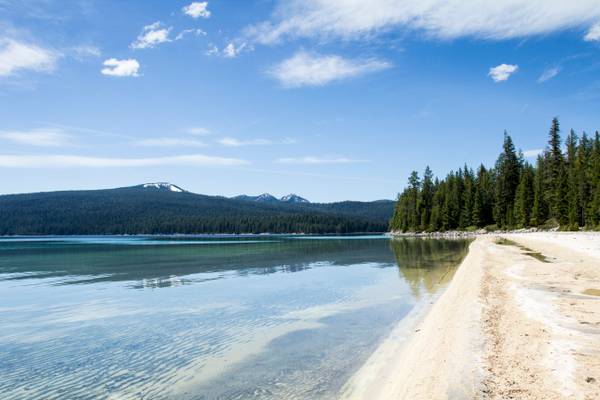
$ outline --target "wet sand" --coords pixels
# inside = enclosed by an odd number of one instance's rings
[[[462,263],[449,287],[429,309],[415,311],[411,318],[404,320],[346,385],[340,397],[346,399],[594,399],[600,399],[600,295],[600,234],[550,232],[478,237],[470,246],[469,253]]]

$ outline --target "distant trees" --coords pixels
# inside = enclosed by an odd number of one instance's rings
[[[597,131],[591,140],[584,132],[580,138],[572,129],[566,137],[564,153],[558,118],[554,118],[549,133],[548,146],[537,158],[534,166],[526,162],[521,152],[516,150],[511,137],[505,131],[502,151],[493,168],[489,169],[482,165],[475,172],[466,165],[455,172],[451,171],[443,180],[435,179],[430,168],[426,167],[422,181],[416,171],[411,172],[408,186],[399,196],[389,228],[394,231],[411,232],[423,231],[428,232],[456,229],[465,230],[487,227],[501,229],[558,226],[564,230],[591,229],[600,229],[600,135]]]
[[[155,234],[249,233],[300,233],[315,234],[332,233],[383,232],[387,230],[389,218],[392,214],[393,202],[383,201],[365,203],[357,202],[294,204],[283,203],[271,204],[200,195],[185,192],[157,191],[148,190],[138,187],[118,189],[38,193],[0,196],[0,235]]]

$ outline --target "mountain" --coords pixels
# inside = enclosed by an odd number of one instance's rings
[[[279,199],[272,195],[268,193],[264,193],[258,196],[240,195],[236,196],[231,199],[248,201],[263,202],[278,203],[276,202],[291,203],[310,203],[308,200],[295,194],[290,194],[283,197]]]
[[[278,201],[289,203],[310,203],[308,200],[295,194],[290,194],[285,196],[284,196]]]
[[[255,198],[254,201],[261,202],[277,202],[278,200],[277,198],[268,193],[263,193]]]
[[[55,235],[98,234],[190,234],[217,233],[303,233],[312,234],[335,233],[386,232],[388,223],[393,212],[394,201],[363,202],[313,203],[280,201],[272,196],[275,200],[253,201],[195,194],[167,182],[159,182],[115,189],[63,191],[8,195],[0,195],[0,235]]]
[[[166,182],[158,182],[156,183],[148,183],[141,185],[140,186],[145,189],[158,190],[176,192],[184,192],[186,191],[177,186]]]
[[[239,200],[247,201],[262,202],[271,203],[275,203],[279,201],[276,197],[268,193],[264,193],[257,196],[241,195],[233,197],[232,199]]]

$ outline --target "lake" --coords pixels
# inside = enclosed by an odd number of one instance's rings
[[[200,236],[192,237],[90,237],[0,238],[0,399],[334,399],[340,389],[398,323],[417,306],[431,302],[449,280],[468,249],[468,240],[407,239],[393,240],[383,236],[315,237],[311,236]]]

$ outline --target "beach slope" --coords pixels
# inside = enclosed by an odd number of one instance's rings
[[[600,234],[548,232],[493,236],[485,235],[476,238],[448,288],[420,321],[411,326],[408,335],[406,321],[398,327],[345,386],[341,398],[349,399],[600,399]]]

